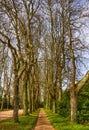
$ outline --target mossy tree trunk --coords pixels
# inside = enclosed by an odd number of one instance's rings
[[[71,60],[71,79],[70,94],[70,99],[71,113],[71,122],[75,122],[76,121],[77,109],[77,96],[75,90],[76,87],[75,82],[76,72],[75,57],[73,46],[72,37],[73,39],[72,34],[72,32],[70,18],[70,4],[69,2],[68,8],[69,12],[68,17],[68,25],[69,39],[69,45]]]
[[[24,115],[28,115],[28,86],[27,82],[28,84],[27,77],[27,72],[26,69],[23,75],[23,107]]]

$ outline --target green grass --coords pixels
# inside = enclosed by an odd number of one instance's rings
[[[32,129],[34,126],[36,122],[38,114],[39,111],[36,112],[32,114],[27,115],[29,116],[22,116],[24,115],[20,116],[19,117],[19,121],[21,122],[17,123],[15,123],[11,120],[13,119],[10,119],[3,121],[0,122],[0,130],[32,130]]]
[[[85,125],[73,123],[72,124],[69,120],[69,118],[65,118],[60,116],[61,115],[55,114],[51,113],[53,112],[47,111],[46,112],[48,117],[51,122],[52,125],[54,126],[55,130],[89,130],[89,124]]]

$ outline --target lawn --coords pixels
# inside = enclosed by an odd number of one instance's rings
[[[47,115],[50,120],[52,125],[54,126],[55,130],[89,130],[89,123],[86,125],[79,124],[75,123],[71,123],[69,120],[69,118],[65,118],[60,116],[61,115],[55,114],[51,113],[53,112],[47,111],[46,110]]]
[[[3,121],[0,122],[0,130],[32,130],[32,129],[34,126],[36,122],[39,111],[37,111],[32,114],[27,115],[29,116],[22,116],[24,115],[19,116],[19,123],[15,123],[11,120],[13,119],[10,119]]]

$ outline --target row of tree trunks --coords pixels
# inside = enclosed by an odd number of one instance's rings
[[[33,9],[34,4],[30,0],[28,5],[27,1],[22,0],[17,2],[18,1],[12,1],[10,4],[7,0],[3,0],[5,1],[0,2],[0,8],[2,5],[2,9],[3,15],[2,18],[3,18],[3,22],[5,22],[5,17],[3,17],[5,15],[6,15],[8,19],[8,23],[5,24],[11,23],[3,28],[6,29],[1,31],[0,32],[0,42],[8,47],[11,52],[12,56],[13,64],[12,62],[14,79],[13,77],[14,83],[13,81],[14,97],[14,112],[13,114],[14,118],[14,122],[18,122],[18,118],[19,100],[19,93],[22,89],[24,91],[22,92],[23,100],[23,104],[24,114],[27,115],[28,113],[28,100],[29,102],[29,110],[31,106],[32,108],[30,109],[32,109],[31,111],[35,110],[34,101],[35,103],[34,95],[35,97],[34,91],[35,85],[33,85],[34,80],[33,82],[32,80],[32,85],[29,81],[31,74],[31,69],[29,72],[29,68],[34,68],[34,58],[33,53],[32,51],[34,50],[32,41],[34,34],[32,35],[31,31],[33,28],[33,26],[36,22],[33,24],[31,24],[31,18],[35,17],[36,19],[35,13],[37,12],[33,13],[33,12],[39,8],[39,5],[35,5],[38,7],[34,8]],[[23,15],[25,16],[22,16],[21,10],[24,10],[25,13]],[[28,99],[28,90],[30,91],[29,94],[29,98],[31,99]],[[34,77],[34,74],[32,74],[32,77]],[[20,84],[21,84],[23,86],[21,87]],[[21,89],[20,91],[19,88],[21,88]],[[4,7],[5,10],[3,10]],[[11,9],[12,7],[13,9],[13,10]],[[25,19],[22,18],[25,17]],[[13,31],[15,33],[12,33]],[[29,64],[24,64],[27,63]],[[5,25],[4,23],[3,25]],[[7,32],[8,30],[8,34]],[[10,32],[11,30],[12,32]],[[19,82],[23,82],[21,83]]]
[[[77,12],[74,7],[75,0],[61,0],[57,1],[49,0],[44,1],[36,0],[28,0],[30,1],[22,0],[19,1],[15,0],[10,1],[8,0],[4,0],[0,2],[0,41],[4,46],[10,50],[10,55],[12,67],[13,68],[12,73],[13,86],[14,92],[14,118],[14,122],[18,122],[19,96],[22,104],[21,104],[24,110],[24,114],[27,115],[28,111],[32,112],[39,106],[39,102],[43,100],[47,109],[51,109],[55,114],[57,102],[60,102],[62,95],[62,87],[66,81],[71,82],[70,89],[70,94],[71,116],[71,120],[72,122],[76,120],[77,104],[77,96],[82,88],[84,84],[88,79],[89,71],[79,83],[75,84],[77,68],[76,67],[75,56],[78,57],[79,51],[81,51],[80,47],[84,48],[81,43],[81,40],[76,37],[77,33],[79,33],[79,28],[81,24],[77,23],[75,19],[79,17],[78,11],[79,13],[79,7]],[[2,77],[8,77],[6,72],[0,70]],[[42,65],[38,63],[40,58],[42,61]],[[3,109],[3,100],[1,106]],[[2,90],[2,97],[4,92]],[[2,67],[6,70],[5,66]],[[4,58],[2,62],[5,62]],[[10,88],[7,86],[8,90]],[[5,84],[7,84],[6,82],[5,80]],[[1,83],[1,76],[0,81]],[[77,9],[78,4],[76,8]],[[9,52],[8,55],[9,57]]]

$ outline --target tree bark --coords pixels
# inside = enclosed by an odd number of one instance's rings
[[[23,94],[23,103],[24,115],[28,115],[28,99],[27,86],[27,72],[25,70],[23,78],[23,91],[24,89]]]
[[[56,106],[55,99],[53,99],[53,103],[52,108],[54,114],[56,111]]]
[[[16,70],[14,70],[14,81],[13,85],[14,91],[14,107],[13,116],[14,122],[19,122],[18,115],[18,111],[19,107],[18,109],[19,105],[19,82],[18,75]]]
[[[76,121],[77,109],[77,96],[75,90],[75,86],[72,86],[71,84],[70,89],[70,99],[71,113],[71,122],[75,122]]]
[[[77,109],[77,100],[75,90],[76,86],[75,83],[76,69],[75,60],[75,56],[73,47],[72,36],[72,32],[70,18],[70,11],[71,9],[70,4],[69,2],[69,6],[68,10],[69,8],[68,20],[68,24],[69,38],[69,43],[70,41],[69,45],[71,60],[71,79],[70,94],[70,100],[71,114],[71,122],[75,122],[76,121]]]

